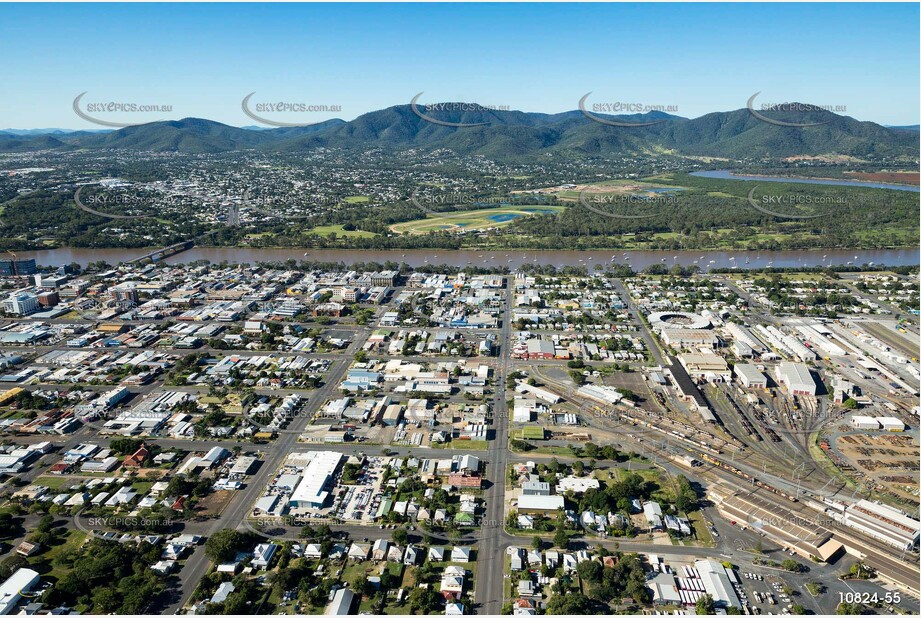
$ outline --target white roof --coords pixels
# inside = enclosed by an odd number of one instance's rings
[[[778,372],[788,384],[789,389],[796,389],[800,386],[807,390],[816,388],[815,383],[810,373],[809,369],[805,364],[799,363],[781,362],[778,367]]]
[[[734,366],[734,371],[737,376],[745,377],[749,382],[758,381],[765,381],[765,376],[757,368],[757,367],[751,364],[740,363]]]
[[[22,592],[28,590],[39,581],[40,577],[39,573],[31,569],[25,568],[19,568],[2,584],[0,584],[0,614],[9,614],[14,605],[19,601]]]
[[[292,503],[298,502],[321,503],[325,500],[327,492],[325,486],[335,471],[343,457],[340,453],[329,451],[314,451],[312,457],[304,470],[302,479],[292,494],[290,499]]]
[[[545,510],[550,511],[559,509],[564,507],[564,500],[563,496],[555,495],[548,496],[534,495],[523,495],[518,498],[518,509],[528,509]]]
[[[724,603],[728,606],[737,607],[742,607],[734,590],[724,567],[720,563],[713,560],[700,560],[695,563],[695,567],[698,571],[706,592],[711,596],[716,604]]]

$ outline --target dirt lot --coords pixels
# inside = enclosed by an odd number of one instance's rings
[[[196,514],[204,516],[215,516],[220,515],[234,497],[235,492],[231,490],[219,490],[213,492],[199,500],[196,509]]]
[[[853,433],[840,436],[835,442],[835,448],[859,470],[875,482],[886,487],[896,494],[917,502],[918,498],[917,478],[918,474],[918,440],[909,434],[883,434]]]

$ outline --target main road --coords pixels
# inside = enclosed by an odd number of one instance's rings
[[[504,550],[508,545],[504,527],[504,510],[506,479],[509,455],[508,450],[508,420],[509,415],[506,396],[506,383],[510,366],[511,320],[510,309],[513,305],[514,277],[505,277],[505,300],[501,324],[499,360],[494,378],[495,390],[492,414],[494,433],[487,456],[488,486],[485,492],[486,505],[477,557],[478,570],[475,585],[475,601],[478,613],[496,615],[500,613],[504,598]]]

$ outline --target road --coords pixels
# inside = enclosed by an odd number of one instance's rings
[[[506,382],[510,366],[511,316],[510,310],[513,305],[514,277],[504,277],[506,301],[502,316],[500,340],[499,361],[494,379],[495,389],[492,415],[495,432],[494,439],[490,444],[488,464],[488,479],[490,484],[485,493],[486,511],[482,525],[482,535],[477,554],[478,571],[475,592],[475,603],[479,613],[496,615],[500,613],[504,598],[504,541],[508,541],[504,532],[504,510],[506,479],[508,464],[508,433],[509,415],[506,397]]]

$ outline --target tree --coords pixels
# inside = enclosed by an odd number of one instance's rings
[[[233,559],[237,553],[245,548],[249,541],[248,536],[234,529],[222,529],[206,540],[205,547],[206,556],[213,562],[219,563],[228,561]]]
[[[532,538],[532,548],[539,551],[542,547],[542,541],[540,537],[536,536]]]
[[[554,594],[548,602],[546,610],[549,615],[576,615],[589,613],[590,605],[590,601],[586,596],[579,592],[574,592],[563,594]]]
[[[827,590],[826,586],[820,582],[810,582],[805,585],[807,589],[813,596],[817,596],[826,592]]]
[[[592,583],[600,582],[603,574],[603,568],[601,564],[594,560],[589,560],[581,562],[577,566],[577,572],[580,578]]]
[[[0,538],[10,538],[18,531],[19,525],[17,521],[10,512],[0,513]]]
[[[849,398],[844,401],[843,405],[846,409],[853,410],[858,408],[858,403],[854,398]]]
[[[398,545],[405,545],[408,541],[408,534],[406,530],[402,528],[397,528],[392,534],[392,540]]]
[[[859,579],[869,579],[874,576],[874,571],[861,562],[857,562],[851,566],[850,571],[850,575]]]
[[[781,567],[786,570],[792,572],[801,572],[806,569],[799,563],[792,559],[787,558],[781,562]]]
[[[357,594],[367,594],[370,590],[370,586],[366,574],[362,573],[356,575],[354,580],[351,582],[352,590]]]
[[[555,534],[553,540],[554,545],[562,549],[567,549],[569,544],[569,538],[562,526],[558,526]]]
[[[93,592],[92,599],[94,608],[103,613],[111,613],[118,609],[121,605],[121,594],[115,589],[106,587],[97,589]]]
[[[118,438],[112,440],[109,446],[116,454],[127,455],[135,452],[144,444],[144,440],[136,438]]]
[[[4,579],[9,578],[14,572],[20,568],[27,567],[29,566],[28,560],[21,556],[15,554],[4,559],[0,564],[0,576]]]
[[[429,586],[427,587],[416,587],[411,590],[408,598],[411,609],[422,615],[427,615],[434,614],[439,607],[440,597],[434,587]]]
[[[381,586],[386,589],[396,588],[401,581],[392,573],[388,570],[384,570],[380,575]]]
[[[847,603],[841,602],[836,609],[836,615],[863,615],[865,608],[862,604],[856,603]]]
[[[45,514],[40,520],[36,527],[36,532],[46,533],[51,531],[54,525],[54,516],[50,514]]]
[[[696,604],[696,611],[697,615],[713,615],[715,612],[715,608],[713,599],[708,593],[699,598]]]

